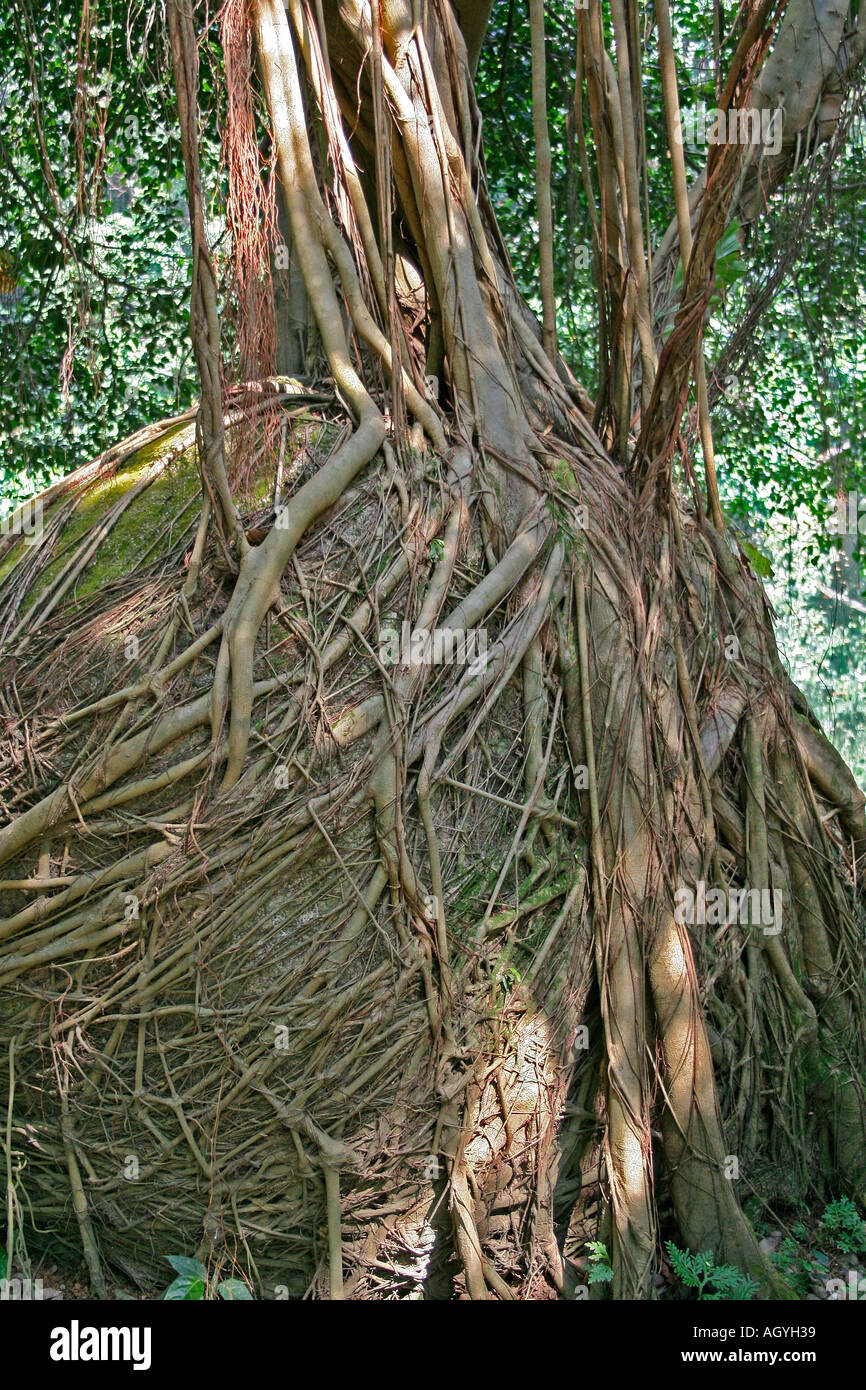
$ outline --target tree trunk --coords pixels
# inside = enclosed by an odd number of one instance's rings
[[[866,843],[863,796],[781,669],[763,591],[729,540],[672,481],[672,460],[712,257],[698,228],[676,329],[644,396],[640,430],[613,453],[587,422],[567,368],[549,360],[515,287],[487,194],[472,77],[480,39],[475,8],[428,0],[421,23],[409,0],[238,1],[253,40],[287,225],[329,370],[318,394],[271,381],[214,399],[219,338],[209,312],[206,246],[193,269],[193,338],[208,384],[197,432],[207,503],[195,529],[188,420],[72,476],[47,495],[40,544],[21,548],[0,589],[6,823],[0,830],[0,1094],[9,1095],[14,1152],[33,1225],[72,1239],[147,1289],[166,1278],[165,1255],[198,1252],[212,1271],[236,1271],[263,1297],[515,1296],[587,1293],[576,1261],[589,1238],[608,1241],[615,1298],[651,1298],[665,1238],[749,1272],[764,1295],[788,1295],[746,1218],[817,1191],[861,1193],[866,1175],[866,1029],[862,918],[855,893]],[[282,500],[257,544],[255,501],[227,497],[233,448],[258,449],[267,501],[280,447],[273,411],[288,422]],[[195,147],[190,34],[169,4],[186,150]],[[738,175],[722,162],[704,216],[724,223]],[[131,485],[94,518],[85,511],[94,485],[125,469]],[[192,224],[203,227],[195,169],[188,159]],[[618,361],[633,361],[636,337],[615,345]],[[86,1200],[68,1203],[72,1171]]]

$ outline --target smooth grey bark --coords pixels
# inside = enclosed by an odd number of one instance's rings
[[[301,376],[305,373],[309,312],[308,298],[297,259],[293,252],[291,234],[282,199],[277,199],[278,223],[282,246],[286,247],[288,265],[283,267],[282,262],[274,266],[273,275],[277,336],[276,371],[280,376]]]
[[[493,8],[494,0],[453,0],[453,5],[466,44],[470,70],[475,75],[485,34]]]

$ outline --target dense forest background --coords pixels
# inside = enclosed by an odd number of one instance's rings
[[[140,426],[189,407],[198,389],[188,331],[190,235],[175,105],[147,8],[118,8],[93,26],[87,51],[79,51],[77,12],[18,1],[0,19],[0,516]],[[862,108],[850,100],[836,139],[773,197],[768,213],[746,229],[732,227],[719,252],[719,291],[707,335],[708,359],[719,364],[709,383],[723,504],[764,582],[778,617],[779,649],[829,735],[866,787],[866,741],[860,693],[866,676],[866,607],[858,535],[839,538],[826,525],[838,495],[865,523],[866,473],[862,445],[866,400],[863,265],[866,195]],[[524,5],[504,0],[494,11],[477,74],[491,192],[520,287],[540,316],[528,12]],[[575,118],[575,16],[571,0],[546,5],[548,84],[555,228],[554,263],[560,349],[591,394],[597,381],[596,298],[589,273],[591,230],[579,154],[580,124]],[[696,0],[677,6],[675,36],[683,111],[714,107],[713,8]],[[650,240],[656,246],[666,230],[672,201],[653,33],[644,65]],[[216,211],[208,230],[228,289],[230,235],[222,215],[225,169],[219,164],[224,92],[202,69],[206,182]],[[697,174],[704,154],[686,143],[687,168]],[[277,290],[290,295],[287,267],[276,264]],[[80,71],[89,99],[86,105],[74,96]],[[302,333],[312,367],[316,335]],[[219,36],[214,25],[211,56],[217,71]],[[30,99],[35,87],[42,94],[37,120]]]

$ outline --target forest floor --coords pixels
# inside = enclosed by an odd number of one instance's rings
[[[761,1240],[761,1249],[783,1268],[803,1301],[834,1301],[839,1299],[838,1285],[840,1280],[846,1287],[846,1299],[851,1297],[852,1274],[866,1292],[866,1254],[839,1251],[827,1237],[827,1230],[821,1219],[807,1214],[801,1223],[794,1223],[799,1239],[790,1234],[786,1236],[779,1230],[768,1232]],[[31,1282],[41,1282],[40,1298],[46,1301],[92,1301],[85,1262],[63,1265],[49,1255],[32,1265]],[[685,1287],[675,1276],[666,1259],[657,1280],[656,1295],[662,1301],[696,1300],[694,1291]],[[106,1301],[157,1301],[157,1295],[148,1296],[128,1283],[115,1279],[106,1270]],[[537,1297],[541,1299],[556,1297],[553,1291],[539,1288]],[[166,1288],[171,1281],[171,1271],[167,1270]],[[421,1287],[412,1297],[423,1297]],[[21,1278],[21,1270],[15,1269],[15,1274]]]

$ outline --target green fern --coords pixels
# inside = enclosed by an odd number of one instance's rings
[[[672,1241],[667,1241],[666,1246],[674,1273],[686,1287],[695,1288],[699,1301],[750,1301],[758,1291],[758,1285],[752,1278],[730,1265],[716,1265],[712,1252],[702,1252],[695,1254],[680,1250]]]
[[[608,1252],[604,1243],[599,1241],[587,1242],[587,1248],[589,1254],[588,1284],[606,1283],[612,1281],[613,1273]]]
[[[822,1224],[826,1231],[833,1236],[838,1250],[843,1253],[853,1255],[866,1249],[866,1230],[853,1201],[846,1196],[827,1204],[823,1214]]]

